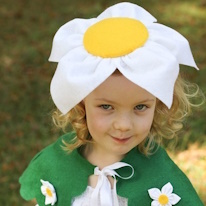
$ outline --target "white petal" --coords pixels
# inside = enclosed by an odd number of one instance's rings
[[[155,200],[159,200],[158,199],[161,194],[160,190],[157,188],[151,188],[153,189],[149,189],[148,192],[150,197]]]
[[[68,52],[72,49],[77,47],[79,46],[83,46],[83,37],[84,33],[88,27],[92,25],[92,24],[98,20],[94,19],[87,19],[89,20],[81,19],[75,19],[71,21],[70,21],[59,28],[59,29],[56,33],[53,40],[52,50],[49,59],[49,61],[57,62]]]
[[[52,196],[53,199],[51,203],[51,205],[54,205],[55,204],[57,200],[56,193],[53,193],[53,198]]]
[[[53,199],[50,197],[46,196],[45,201],[45,205],[51,204]]]
[[[84,63],[77,61],[77,57],[73,62],[69,53],[61,59],[59,63],[56,71],[52,80],[50,89],[53,100],[59,110],[64,114],[76,105],[98,86],[116,70],[116,66],[112,60],[108,59],[103,59],[95,57],[91,55],[81,55],[86,58]],[[76,49],[76,52],[81,52],[80,50]],[[72,51],[71,55],[73,55]]]
[[[151,14],[141,7],[135,4],[127,2],[123,2],[125,3],[119,3],[115,5],[108,8],[97,17],[100,20],[107,18],[114,17],[122,17],[133,18],[139,20],[143,23],[146,24],[150,24],[154,22],[156,22],[156,20]]]
[[[175,82],[178,75],[179,69],[179,65],[176,59],[169,50],[158,44],[154,42],[148,41],[143,47],[136,50],[132,53],[122,58],[127,68],[120,68],[120,70],[124,76],[134,83],[138,85],[146,90],[155,96],[163,102],[169,109],[172,105],[173,93],[173,86]],[[167,84],[164,83],[167,82]]]
[[[149,29],[149,37],[151,40],[156,42],[167,48],[175,56],[180,64],[182,64],[194,67],[194,68],[198,69],[193,57],[192,54],[188,40],[178,32],[173,29],[161,24],[156,23],[151,25],[150,25],[148,29]]]
[[[179,196],[173,193],[170,195],[169,196],[169,202],[173,205],[177,204],[181,199]]]
[[[48,182],[41,179],[40,182],[41,180],[42,185],[48,184],[46,183]]]
[[[161,206],[158,201],[152,201],[151,206]]]
[[[168,197],[171,193],[172,195],[173,189],[173,187],[169,181],[167,184],[163,186],[161,191],[162,193],[167,195]]]
[[[46,189],[47,187],[43,185],[41,187],[41,191],[43,195],[46,195]]]

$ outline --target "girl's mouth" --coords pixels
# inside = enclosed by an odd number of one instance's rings
[[[115,142],[121,143],[125,143],[132,137],[127,137],[123,138],[113,137],[112,135],[112,137]]]

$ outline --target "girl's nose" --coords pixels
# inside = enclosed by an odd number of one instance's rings
[[[116,116],[113,122],[113,125],[114,129],[122,131],[127,131],[131,129],[132,125],[132,119],[130,115],[126,114],[123,114]]]

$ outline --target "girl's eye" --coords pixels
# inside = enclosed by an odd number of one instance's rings
[[[136,109],[134,110],[143,111],[147,109],[147,106],[142,104],[138,105],[134,108]]]
[[[104,104],[106,105],[101,105],[100,107],[105,110],[109,110],[113,108],[112,107],[111,105]]]

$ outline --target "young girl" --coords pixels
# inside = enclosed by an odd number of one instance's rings
[[[58,66],[51,83],[51,94],[59,112],[55,112],[53,118],[58,126],[65,128],[69,125],[73,127],[73,131],[63,136],[35,156],[20,179],[22,197],[27,200],[35,199],[39,206],[47,205],[72,206],[167,206],[173,205],[184,206],[199,206],[203,205],[196,192],[187,178],[168,156],[164,149],[159,146],[163,138],[172,139],[181,128],[184,117],[189,114],[192,104],[190,100],[197,92],[190,94],[191,86],[182,79],[179,73],[179,64],[183,64],[197,68],[186,39],[176,31],[163,25],[156,23],[156,19],[141,7],[130,3],[119,3],[107,9],[96,18],[90,19],[75,19],[65,24],[59,29],[54,38],[50,61],[58,62]]]

